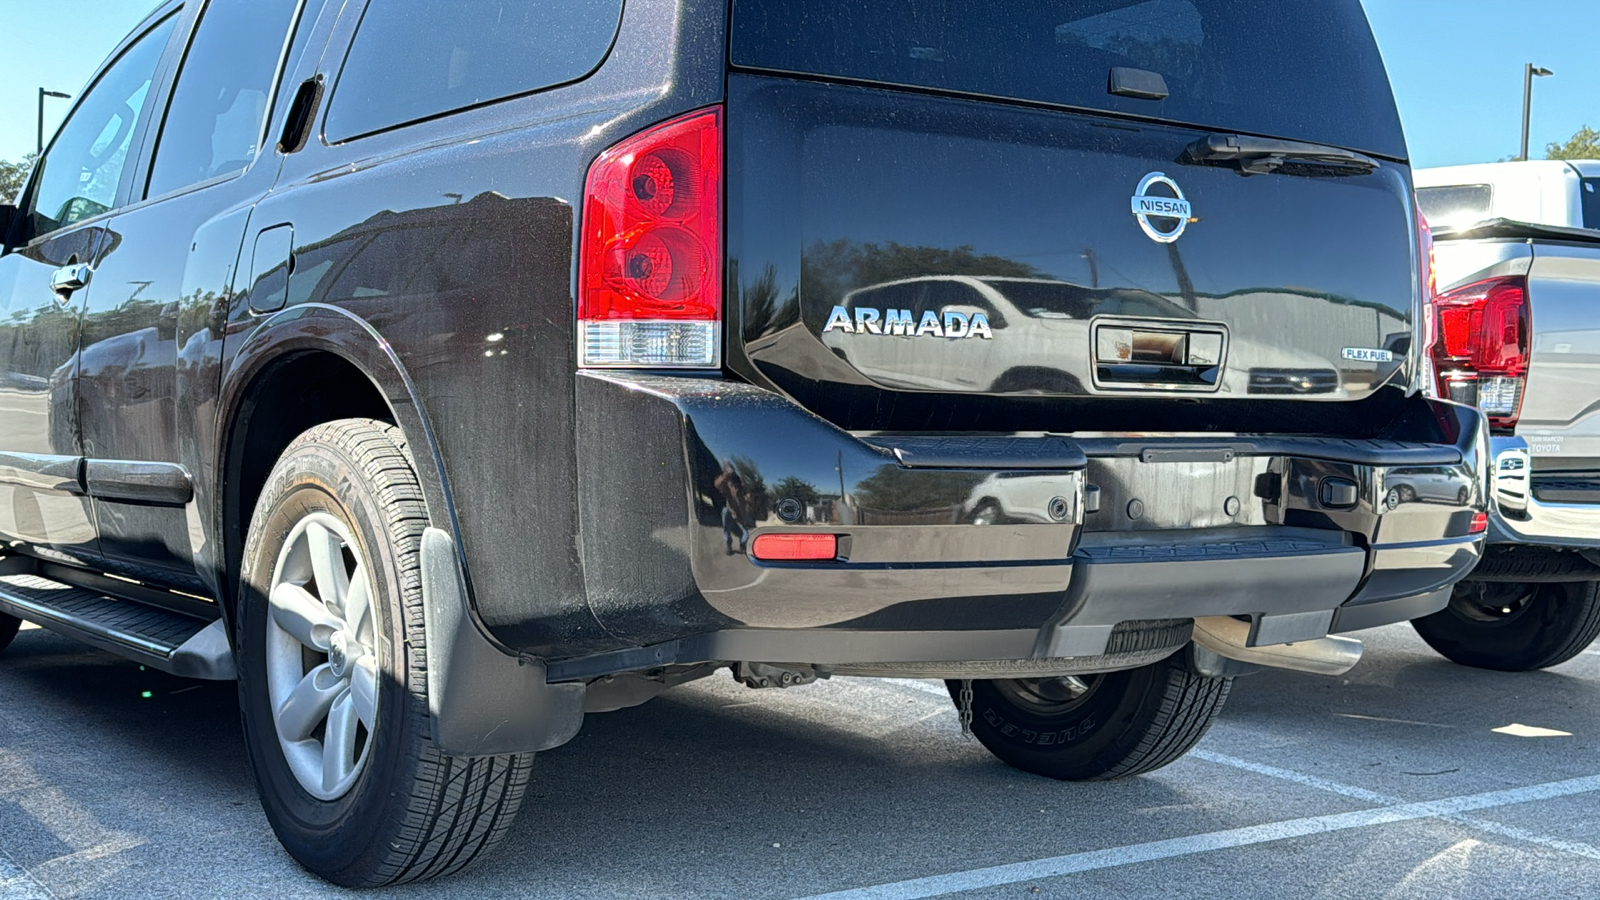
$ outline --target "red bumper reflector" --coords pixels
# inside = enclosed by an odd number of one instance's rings
[[[1473,517],[1470,524],[1470,534],[1476,534],[1486,532],[1488,527],[1488,516],[1486,512],[1476,512]]]
[[[754,540],[751,551],[756,559],[774,561],[803,560],[831,560],[837,557],[837,537],[831,534],[809,534],[777,533],[760,535]]]

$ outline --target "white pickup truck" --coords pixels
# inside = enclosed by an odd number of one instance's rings
[[[1435,292],[1429,358],[1437,395],[1480,406],[1492,425],[1490,544],[1477,570],[1454,588],[1448,608],[1412,623],[1425,640],[1446,657],[1466,665],[1515,671],[1545,668],[1577,656],[1600,634],[1600,161],[1534,161],[1415,170],[1419,208],[1433,231]]]

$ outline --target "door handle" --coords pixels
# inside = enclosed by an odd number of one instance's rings
[[[64,304],[69,301],[74,292],[83,288],[89,283],[92,271],[89,265],[83,264],[76,264],[62,267],[55,270],[52,275],[51,282],[51,287],[60,302]]]

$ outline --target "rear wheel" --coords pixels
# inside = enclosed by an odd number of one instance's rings
[[[1144,773],[1158,769],[1180,758],[1202,738],[1225,703],[1232,679],[1208,678],[1189,671],[1183,651],[1154,664],[1121,672],[1053,678],[973,681],[972,732],[993,755],[1018,769],[1062,780],[1101,780]],[[959,710],[962,681],[951,680],[946,682]]]
[[[431,743],[420,570],[420,541],[428,521],[417,479],[397,429],[378,421],[349,419],[317,426],[296,439],[279,459],[257,503],[244,555],[239,644],[241,708],[249,756],[267,817],[283,845],[306,869],[344,886],[367,887],[419,880],[458,871],[499,841],[511,824],[525,792],[532,754],[465,759],[442,756]]]
[[[5,614],[0,614],[0,651],[4,651],[13,641],[21,625],[21,620]]]
[[[1449,605],[1438,613],[1411,622],[1420,636],[1437,652],[1458,664],[1504,671],[1528,671],[1546,668],[1572,659],[1590,645],[1600,633],[1600,581],[1515,583],[1468,580],[1455,585]]]

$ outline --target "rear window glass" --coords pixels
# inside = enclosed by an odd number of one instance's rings
[[[1358,0],[1055,0],[998,7],[990,0],[888,0],[867,4],[850,0],[735,0],[731,58],[736,66],[926,88],[1161,118],[1223,131],[1255,133],[1339,145],[1398,158],[1405,157],[1404,140],[1383,63]],[[1121,66],[1162,75],[1170,95],[1162,101],[1109,94],[1110,71]]]
[[[519,0],[458,0],[446,4],[431,0],[370,0],[354,37],[330,104],[326,132],[331,141],[339,141],[581,79],[596,68],[608,53],[619,26],[623,0],[566,0],[560,3]]]
[[[1581,203],[1583,227],[1600,230],[1600,178],[1583,178],[1581,182]]]
[[[1474,223],[1491,217],[1493,190],[1489,184],[1471,184],[1427,187],[1418,188],[1416,192],[1419,208],[1430,226],[1436,228],[1457,226]]]

